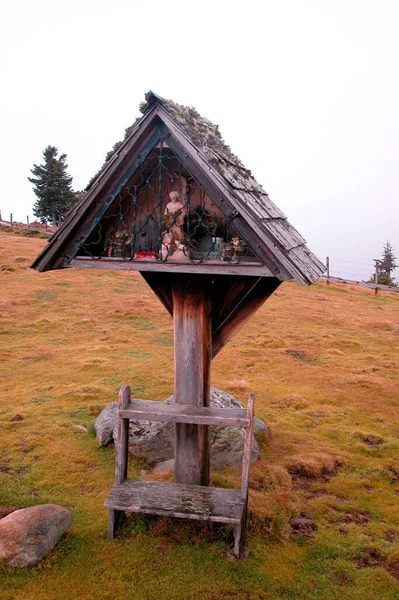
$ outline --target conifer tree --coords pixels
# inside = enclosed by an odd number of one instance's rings
[[[382,257],[380,261],[380,270],[386,273],[391,280],[391,274],[397,266],[396,259],[393,248],[389,241],[387,241],[383,248],[383,253]]]
[[[58,159],[58,149],[53,146],[47,146],[43,152],[44,162],[42,165],[34,165],[31,171],[33,177],[28,177],[28,179],[34,186],[34,193],[38,197],[32,211],[43,223],[46,219],[56,226],[59,226],[67,213],[77,201],[76,195],[72,188],[72,178],[67,172],[66,154],[62,154]]]
[[[392,246],[388,240],[383,247],[383,253],[381,258],[378,262],[378,283],[382,285],[386,285],[395,286],[396,282],[392,275],[393,272],[396,268],[398,266],[396,262],[397,258],[396,257]],[[374,283],[375,279],[375,275],[373,273],[370,278],[369,282]]]

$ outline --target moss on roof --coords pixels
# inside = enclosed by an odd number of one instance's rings
[[[196,147],[202,150],[208,160],[215,168],[219,169],[221,160],[232,164],[240,169],[243,175],[251,175],[250,171],[246,169],[238,157],[233,153],[228,145],[224,141],[219,130],[219,127],[207,119],[201,116],[195,108],[181,105],[169,100],[164,99],[149,91],[145,96],[145,101],[140,103],[139,110],[143,114],[156,102],[160,104],[170,115],[173,120],[184,132]],[[87,190],[113,155],[129,137],[140,118],[141,117],[137,117],[133,124],[126,128],[123,140],[116,142],[111,150],[106,154],[105,161],[100,169],[91,179],[85,190]]]
[[[144,114],[148,108],[152,105],[155,100],[167,110],[175,123],[180,126],[196,147],[202,149],[209,161],[214,162],[217,154],[218,158],[231,163],[243,170],[248,172],[238,157],[232,152],[230,148],[224,141],[219,130],[219,127],[207,119],[201,116],[199,112],[193,107],[184,106],[176,103],[171,100],[166,100],[157,96],[151,92],[148,92],[145,97],[147,101],[140,106],[140,111]]]

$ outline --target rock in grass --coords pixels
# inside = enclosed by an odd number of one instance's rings
[[[174,466],[175,462],[174,458],[167,460],[159,463],[154,467],[153,472],[154,473],[162,473],[174,470]]]
[[[268,437],[270,437],[270,431],[267,425],[260,418],[256,417],[254,417],[253,429],[253,433],[255,436],[263,434],[267,436]]]
[[[95,421],[94,424],[96,435],[99,441],[99,446],[105,446],[113,442],[113,434],[117,421],[117,413],[118,403],[119,402],[115,401],[104,408]]]
[[[135,456],[144,458],[150,463],[159,463],[170,459],[174,457],[174,436],[175,428],[173,423],[154,422],[142,421],[130,421],[129,438],[128,448],[130,453]]]
[[[211,427],[211,434],[210,432],[211,444],[210,454],[211,462],[211,467],[218,469],[224,466],[242,466],[245,435],[245,431],[243,428],[231,427],[221,427]],[[258,460],[260,456],[259,447],[253,435],[251,462]]]
[[[27,567],[37,563],[53,548],[72,524],[73,518],[70,511],[54,504],[43,504],[15,511],[0,520],[0,560],[11,566],[18,567]]]

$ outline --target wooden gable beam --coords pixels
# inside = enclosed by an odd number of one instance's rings
[[[212,331],[216,332],[228,316],[235,308],[239,303],[247,294],[258,280],[260,276],[246,276],[246,277],[230,275],[226,277],[214,277],[212,283]]]
[[[172,281],[170,273],[154,272],[146,271],[148,272],[141,272],[142,276],[146,282],[151,288],[162,303],[171,316],[173,316],[173,308],[172,285],[171,281]]]
[[[263,277],[258,279],[244,297],[236,305],[216,330],[213,330],[212,341],[212,357],[213,359],[235,334],[263,304],[267,299],[277,288],[282,282],[276,278],[267,278]]]

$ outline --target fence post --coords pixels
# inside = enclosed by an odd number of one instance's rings
[[[331,285],[330,284],[330,279],[329,281],[330,275],[330,267],[329,258],[327,255],[326,259],[327,273],[327,286]]]
[[[10,224],[12,230],[13,227],[13,221],[12,216],[13,216],[11,212],[10,217]]]
[[[375,286],[376,284],[375,291],[375,295],[379,294],[378,293],[378,284],[379,266],[379,260],[374,259],[375,261]]]
[[[27,214],[27,228],[29,228],[29,217]]]

